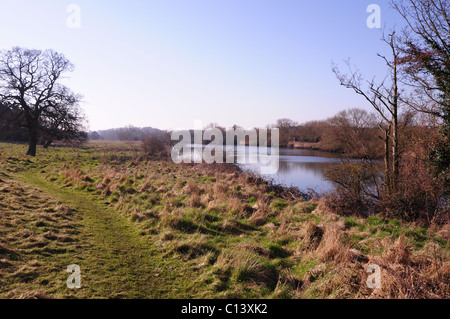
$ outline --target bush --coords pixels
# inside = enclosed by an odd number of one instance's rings
[[[336,190],[324,197],[325,205],[337,213],[344,216],[353,215],[367,217],[376,213],[383,213],[392,218],[397,218],[406,221],[419,221],[426,224],[436,223],[443,224],[449,220],[450,212],[450,201],[442,178],[433,177],[424,161],[412,156],[404,156],[400,164],[399,175],[395,191],[391,189],[391,193],[388,197],[384,191],[384,178],[381,166],[355,162],[344,163],[328,170],[325,175],[327,179],[337,184]]]
[[[377,207],[377,199],[380,195],[378,185],[381,181],[380,169],[378,165],[373,165],[363,162],[358,163],[354,162],[347,162],[333,167],[326,171],[325,178],[333,183],[337,184],[336,190],[324,197],[324,201],[325,205],[334,211],[345,216],[349,215],[368,216],[375,212]]]
[[[408,221],[422,221],[428,224],[433,223],[444,223],[449,220],[450,206],[450,202],[442,179],[434,177],[431,175],[424,162],[415,158],[409,157],[402,160],[399,178],[396,191],[391,194],[391,196],[384,198],[381,202],[382,209],[391,217],[398,218]]]
[[[167,143],[165,142],[165,138],[161,136],[155,135],[150,135],[142,139],[142,146],[145,153],[150,156],[167,157],[169,154],[169,147]]]
[[[338,188],[333,192],[325,196],[324,200],[324,204],[333,211],[343,216],[347,216],[354,215],[363,217],[367,217],[376,211],[377,201],[354,193],[342,187],[338,186]]]

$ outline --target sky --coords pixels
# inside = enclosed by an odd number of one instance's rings
[[[74,72],[67,74],[64,83],[83,96],[82,107],[87,117],[90,131],[133,125],[137,127],[149,126],[164,129],[192,128],[197,120],[205,126],[212,121],[226,127],[236,124],[246,128],[263,127],[281,118],[289,118],[300,123],[328,118],[342,110],[356,107],[371,110],[364,98],[341,86],[330,68],[333,61],[345,70],[344,60],[349,58],[369,80],[375,75],[381,79],[386,75],[386,66],[376,53],[387,54],[387,47],[381,40],[381,29],[368,27],[367,20],[372,13],[366,11],[369,4],[378,4],[381,10],[381,26],[401,28],[402,20],[390,6],[389,0],[161,0],[152,1],[132,0],[126,1],[86,0],[0,0],[0,51],[17,46],[36,49],[52,49],[64,54],[75,66]]]

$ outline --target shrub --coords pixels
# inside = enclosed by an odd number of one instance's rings
[[[169,148],[163,137],[156,135],[149,135],[142,140],[142,146],[145,153],[150,156],[167,157],[169,154]]]
[[[409,157],[403,159],[401,165],[399,178],[396,191],[391,194],[391,196],[383,198],[381,205],[383,209],[390,217],[399,218],[408,221],[421,221],[429,224],[434,222],[443,224],[448,221],[450,212],[450,202],[443,183],[440,179],[432,176],[423,162],[418,159]]]
[[[396,185],[389,195],[385,194],[382,167],[366,163],[358,163],[350,162],[335,166],[326,172],[325,178],[337,184],[336,190],[324,197],[325,205],[337,213],[346,216],[353,215],[367,217],[380,212],[392,218],[397,218],[407,221],[419,221],[428,224],[435,223],[444,224],[449,220],[450,212],[450,201],[442,179],[434,177],[429,171],[424,161],[419,158],[408,155],[403,157],[400,164],[399,174]]]
[[[378,166],[362,162],[360,163],[348,162],[332,167],[325,172],[325,178],[337,184],[336,190],[325,197],[324,201],[326,206],[340,214],[346,216],[351,215],[364,216],[368,216],[375,212],[377,207],[377,202],[376,200],[379,196],[379,191],[377,185],[381,179]]]

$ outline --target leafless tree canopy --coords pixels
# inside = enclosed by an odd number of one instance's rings
[[[33,50],[16,47],[0,53],[0,104],[20,111],[17,113],[18,121],[29,131],[29,147],[27,155],[36,156],[36,147],[39,137],[50,139],[81,139],[85,136],[81,133],[83,117],[78,105],[81,97],[59,82],[64,73],[73,71],[73,66],[63,55],[52,50]]]
[[[417,110],[445,118],[445,107],[449,108],[450,92],[450,42],[450,2],[446,0],[393,0],[392,4],[394,8],[407,22],[408,26],[403,32],[400,48],[402,54],[399,60],[404,72],[407,77],[405,83],[414,88],[414,94],[408,99],[404,98],[409,104]]]
[[[378,123],[377,118],[374,114],[361,109],[353,108],[354,109],[345,110],[340,112],[328,120],[329,126],[329,132],[326,136],[326,142],[339,147],[346,154],[350,154],[359,158],[369,160],[369,161],[377,159],[380,153],[379,146],[379,141],[377,137],[377,127]]]
[[[383,40],[390,48],[392,55],[390,58],[379,55],[385,62],[389,72],[389,76],[383,80],[378,82],[374,78],[369,81],[364,80],[359,70],[352,68],[349,61],[346,62],[350,73],[342,73],[335,64],[332,69],[342,86],[352,89],[358,94],[364,97],[372,106],[376,111],[382,120],[379,125],[384,134],[385,154],[385,186],[387,194],[396,189],[399,172],[399,127],[398,123],[399,117],[399,109],[401,105],[400,97],[402,93],[399,87],[399,58],[398,39],[393,31],[387,37],[383,36]]]

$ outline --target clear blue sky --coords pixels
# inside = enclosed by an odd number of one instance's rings
[[[236,124],[246,127],[263,126],[274,122],[279,118],[290,118],[299,122],[328,118],[343,109],[355,107],[371,110],[365,101],[351,91],[340,86],[331,70],[331,61],[341,64],[348,56],[370,79],[375,73],[381,77],[386,73],[383,61],[375,55],[387,51],[380,39],[381,29],[369,29],[366,24],[368,5],[374,3],[381,7],[382,24],[401,26],[402,21],[390,7],[388,0],[166,0],[149,1],[135,0],[122,1],[2,0],[0,5],[0,49],[8,49],[14,46],[42,49],[51,48],[64,54],[76,67],[67,82],[72,90],[84,96],[83,108],[88,117],[90,129],[95,130],[129,125],[158,127],[163,129],[193,127],[195,120],[202,120],[204,125],[214,121],[225,126]],[[73,3],[81,8],[81,29],[72,29],[67,26],[67,7]]]

